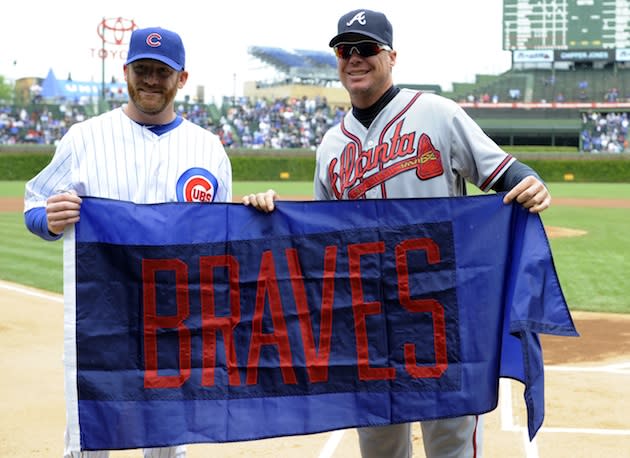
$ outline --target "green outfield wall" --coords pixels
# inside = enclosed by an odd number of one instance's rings
[[[551,151],[537,153],[528,148],[526,152],[520,152],[511,148],[510,152],[520,160],[537,170],[545,181],[554,182],[564,181],[591,182],[630,183],[630,153],[608,154],[555,153]],[[275,181],[280,180],[303,181],[311,181],[314,173],[315,153],[311,150],[269,150],[227,149],[232,163],[234,181]],[[28,145],[0,145],[0,180],[19,181],[27,180],[39,172],[50,160],[54,152],[54,148],[50,146]]]

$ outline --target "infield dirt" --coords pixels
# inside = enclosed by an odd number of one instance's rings
[[[543,428],[536,437],[536,447],[539,457],[559,458],[630,457],[630,400],[627,389],[630,378],[630,364],[625,372],[605,372],[605,366],[628,362],[630,353],[630,315],[615,315],[574,312],[573,316],[581,338],[542,336],[545,365],[546,416]],[[0,327],[0,359],[4,372],[0,382],[0,456],[15,458],[46,458],[62,456],[65,419],[62,358],[63,344],[63,304],[60,296],[0,281],[0,307],[3,317]],[[188,458],[247,458],[251,457],[298,458],[319,458],[334,433],[322,433],[313,435],[224,444],[199,444],[189,446]],[[525,457],[523,428],[526,420],[521,383],[511,382],[512,393],[503,406],[484,416],[484,454],[486,458]],[[359,458],[355,430],[345,430],[330,458]],[[413,430],[414,458],[423,457],[420,429],[416,423]],[[120,451],[111,453],[112,457],[141,457],[140,451]],[[509,419],[505,418],[505,405],[513,412]],[[552,370],[560,366],[565,370]]]

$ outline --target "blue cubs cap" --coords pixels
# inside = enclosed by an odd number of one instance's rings
[[[330,41],[329,46],[334,47],[339,43],[347,41],[351,42],[366,38],[374,40],[381,44],[387,45],[393,49],[393,34],[392,25],[383,13],[373,11],[365,9],[358,9],[350,12],[344,15],[339,19],[338,26],[338,34]]]
[[[183,71],[185,64],[185,52],[182,40],[177,33],[158,27],[152,27],[150,28],[138,29],[132,32],[127,58],[126,65],[141,59],[152,59],[160,61],[168,65],[177,71]]]

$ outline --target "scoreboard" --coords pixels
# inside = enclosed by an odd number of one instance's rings
[[[503,0],[503,49],[507,50],[594,49],[630,48],[630,0]]]

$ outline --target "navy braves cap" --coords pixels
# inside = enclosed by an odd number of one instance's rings
[[[386,16],[382,13],[364,9],[358,9],[350,12],[344,15],[339,19],[338,26],[338,34],[330,41],[329,46],[334,47],[339,43],[345,41],[356,41],[362,37],[372,39],[380,43],[393,47],[393,33],[392,26]]]
[[[126,64],[129,64],[140,59],[154,59],[162,62],[168,65],[177,71],[183,71],[185,64],[185,51],[181,38],[177,33],[158,27],[151,27],[133,31],[130,41]]]

